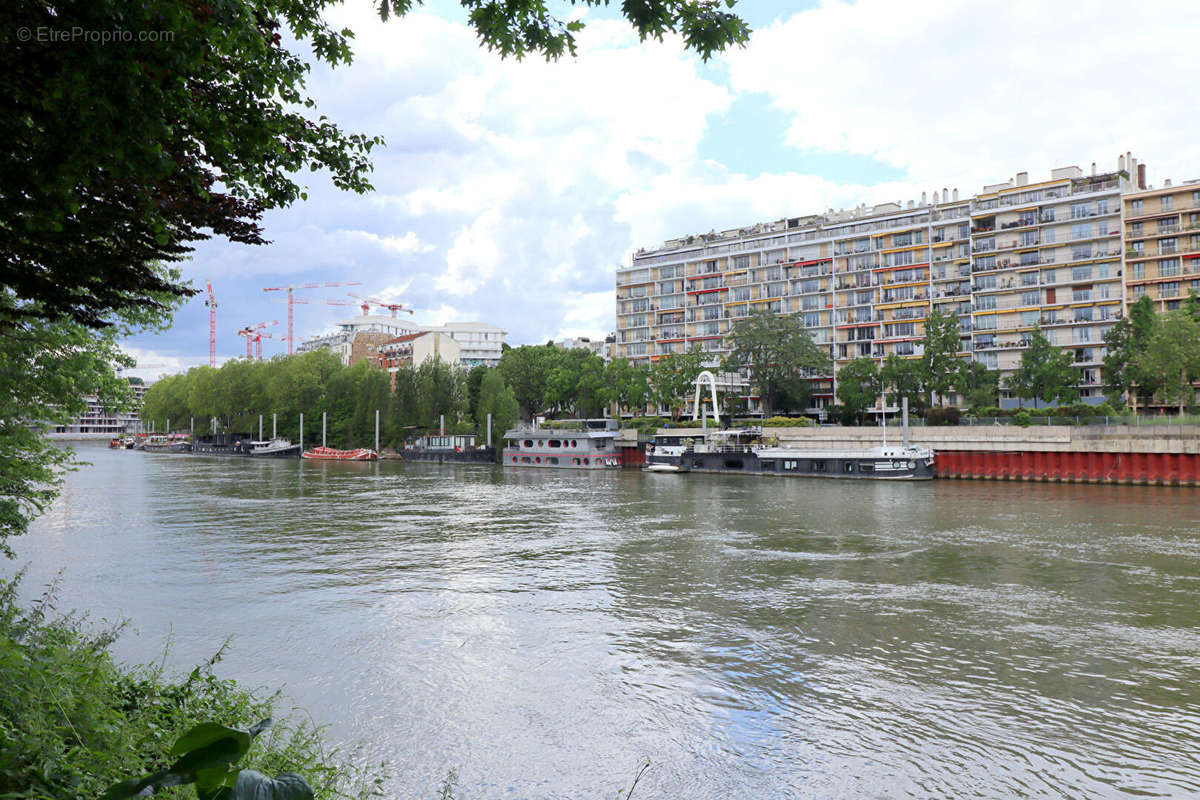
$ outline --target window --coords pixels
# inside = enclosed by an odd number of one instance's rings
[[[975,305],[978,310],[992,310],[997,308],[997,297],[994,295],[984,295],[977,298]]]
[[[750,255],[740,255],[734,257],[734,269],[747,269],[750,265]]]
[[[1090,259],[1092,256],[1092,246],[1090,245],[1077,245],[1072,248],[1072,260],[1079,260]]]
[[[1028,292],[1022,292],[1021,297],[1021,305],[1028,306],[1038,305],[1040,301],[1039,291],[1030,291]]]
[[[1027,310],[1020,313],[1020,323],[1022,327],[1032,326],[1038,324],[1040,317],[1040,312],[1037,310]]]
[[[1192,190],[1192,206],[1200,206],[1200,190]]]
[[[995,330],[997,326],[997,315],[988,314],[990,315],[980,316],[975,319],[975,326],[977,330]]]
[[[1171,258],[1158,261],[1159,271],[1159,277],[1170,277],[1177,276],[1180,271],[1180,259],[1176,258]]]
[[[1177,252],[1177,239],[1172,237],[1159,240],[1159,254],[1172,254]]]
[[[997,286],[997,277],[993,275],[985,275],[981,276],[977,276],[975,280],[975,290],[978,291],[990,289],[995,289]]]
[[[1097,215],[1103,215],[1108,213],[1108,205],[1109,201],[1106,199],[1101,199],[1097,201]]]
[[[1178,297],[1180,292],[1180,282],[1167,282],[1160,285],[1160,296],[1164,298]]]
[[[1080,223],[1072,225],[1072,239],[1081,239],[1090,237],[1092,234],[1092,227],[1091,223]]]
[[[1144,223],[1140,222],[1135,222],[1131,224],[1131,228],[1130,232],[1132,236],[1139,237],[1144,235]]]
[[[1072,219],[1077,219],[1091,216],[1090,208],[1090,204],[1086,203],[1076,203],[1071,205],[1070,213]]]
[[[806,328],[812,328],[820,326],[820,312],[814,312],[812,313],[805,313],[803,316],[803,323]]]
[[[1072,281],[1089,280],[1092,278],[1092,268],[1089,266],[1084,266],[1082,267],[1074,267],[1072,270]]]
[[[1083,287],[1076,287],[1073,291],[1073,302],[1086,302],[1092,300],[1092,293],[1090,285]]]
[[[1146,290],[1146,285],[1135,285],[1130,287],[1131,294],[1134,299],[1139,298],[1145,294]]]
[[[562,441],[555,439],[550,439],[548,443],[550,448],[558,448],[562,447]]]
[[[1090,321],[1093,319],[1093,307],[1076,308],[1073,311],[1073,318],[1075,322]]]
[[[1161,198],[1161,210],[1166,211],[1171,210],[1173,206],[1173,196],[1169,195],[1166,195]]]
[[[1143,263],[1130,264],[1130,274],[1132,279],[1143,279],[1145,276],[1145,264]]]
[[[1131,201],[1131,214],[1139,215],[1143,213],[1143,200],[1137,199]]]

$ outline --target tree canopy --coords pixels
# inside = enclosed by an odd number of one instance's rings
[[[1079,369],[1073,366],[1072,352],[1053,346],[1040,327],[1035,327],[1032,332],[1028,347],[1023,351],[1017,368],[1007,379],[1007,386],[1022,401],[1040,400],[1047,403],[1069,404],[1078,400],[1079,396],[1077,385],[1080,379]]]
[[[868,357],[861,357],[851,361],[838,371],[836,396],[846,413],[859,418],[863,411],[876,403],[880,393],[880,385],[879,372],[875,361]]]
[[[815,343],[798,317],[781,315],[765,311],[757,311],[734,325],[730,335],[732,347],[726,362],[727,370],[745,370],[762,401],[766,413],[785,403],[795,406],[806,405],[809,389],[807,378],[817,373],[827,373],[830,368],[830,357],[824,349]]]
[[[378,136],[347,132],[318,112],[305,87],[311,59],[334,66],[350,62],[352,31],[332,28],[322,17],[332,0],[268,0],[214,3],[43,0],[5,4],[0,11],[0,99],[0,138],[7,156],[0,178],[0,281],[17,299],[2,310],[7,317],[69,318],[92,329],[111,324],[119,309],[151,305],[167,311],[169,298],[189,297],[196,290],[157,267],[184,259],[194,243],[216,234],[244,244],[264,244],[263,213],[306,197],[298,173],[322,170],[342,190],[368,191],[369,152],[383,141]],[[558,20],[540,0],[493,1],[461,0],[482,44],[506,57],[538,52],[550,60],[575,51],[575,36],[583,24]],[[643,39],[677,31],[702,58],[747,38],[749,29],[739,17],[706,0],[644,0],[623,5],[622,12]],[[384,19],[411,11],[415,0],[383,0],[378,9]],[[129,35],[117,42],[73,31]]]

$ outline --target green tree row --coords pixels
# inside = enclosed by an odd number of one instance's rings
[[[1200,380],[1200,300],[1194,292],[1175,310],[1162,314],[1156,313],[1153,301],[1145,294],[1130,306],[1129,314],[1118,322],[1105,337],[1106,353],[1104,360],[1105,383],[1114,406],[1127,401],[1136,413],[1139,406],[1155,401],[1176,406],[1181,415],[1195,400],[1195,383]]]

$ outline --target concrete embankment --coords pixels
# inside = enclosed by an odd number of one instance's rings
[[[939,477],[1082,482],[1098,482],[1200,486],[1200,425],[1166,425],[1158,426],[985,426],[911,427],[910,443],[935,450],[935,472]],[[768,428],[763,434],[777,436],[782,444],[827,448],[866,447],[880,444],[880,428],[821,427],[817,428]],[[900,441],[901,431],[896,428],[888,428],[889,441]]]

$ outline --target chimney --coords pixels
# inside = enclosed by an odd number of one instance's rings
[[[1118,160],[1118,171],[1125,171],[1126,168],[1125,157],[1124,155],[1119,155]]]
[[[922,192],[921,199],[921,205],[924,206],[928,204],[927,201],[927,194],[926,192]]]
[[[1164,179],[1164,188],[1171,188],[1172,184],[1172,180],[1170,179]]]
[[[1028,172],[1020,172],[1016,174],[1015,183],[1016,186],[1019,187],[1028,185]]]
[[[1146,190],[1146,168],[1144,164],[1139,164],[1137,167],[1137,185],[1140,190]]]
[[[1092,162],[1091,165],[1091,177],[1095,177],[1097,173],[1096,172],[1097,168],[1096,166],[1096,162]]]
[[[943,203],[948,202],[948,192],[946,188],[944,187],[942,191],[942,201]]]
[[[956,187],[953,191],[953,201],[957,202],[959,198],[959,191]]]
[[[910,200],[907,203],[907,208],[909,209],[913,209],[915,204],[914,201]]]

